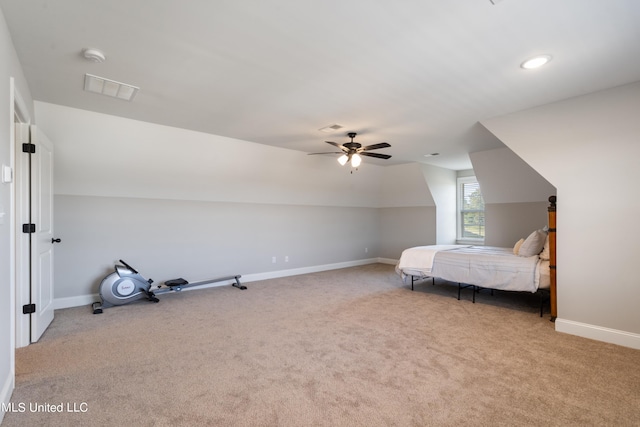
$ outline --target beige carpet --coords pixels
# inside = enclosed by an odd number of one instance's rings
[[[389,265],[374,265],[250,283],[244,291],[229,286],[163,295],[159,304],[144,302],[107,309],[102,315],[92,315],[89,306],[56,311],[56,318],[39,343],[16,351],[17,382],[12,401],[18,411],[6,413],[2,426],[196,426],[531,426],[640,426],[640,351],[557,333],[547,316],[538,317],[538,299],[530,294],[480,293],[475,304],[470,303],[471,289],[463,290],[462,302],[456,300],[457,288],[449,283],[419,284],[413,293]],[[51,407],[64,409],[62,413],[51,412]]]

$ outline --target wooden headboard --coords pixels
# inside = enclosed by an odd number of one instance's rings
[[[550,299],[551,321],[555,321],[557,314],[556,287],[557,283],[556,272],[556,196],[550,196],[549,199],[550,204],[548,208],[548,226],[549,228],[548,233],[549,239],[550,261]]]

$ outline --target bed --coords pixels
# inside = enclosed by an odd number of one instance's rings
[[[555,274],[556,242],[555,218],[556,212],[556,197],[552,195],[549,199],[549,220],[547,229],[535,230],[525,238],[521,239],[511,248],[463,245],[436,245],[412,247],[404,250],[396,266],[397,273],[401,275],[404,281],[410,278],[412,291],[415,281],[430,278],[435,285],[435,277],[458,284],[458,301],[462,290],[471,287],[473,291],[473,303],[477,291],[484,289],[523,292],[539,293],[541,297],[541,316],[544,301],[549,300],[551,307],[551,321],[556,319],[556,278]]]

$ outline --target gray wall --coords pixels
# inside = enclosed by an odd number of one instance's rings
[[[56,195],[56,233],[64,239],[56,249],[56,299],[67,299],[72,304],[75,298],[96,293],[100,280],[113,270],[113,262],[122,258],[147,277],[153,278],[157,282],[180,277],[193,281],[238,274],[246,275],[365,259],[378,252],[378,214],[376,208],[286,205],[87,196]]]
[[[497,204],[516,203],[539,202],[548,200],[549,196],[556,194],[556,188],[508,147],[472,153],[470,157],[476,177],[480,184],[485,204]]]
[[[637,166],[640,155],[640,121],[637,116],[640,109],[640,82],[631,84],[484,121],[485,126],[558,189],[557,235],[558,243],[558,318],[556,328],[563,331],[640,348],[640,311],[638,307],[638,279],[636,258],[640,253],[640,235],[634,225],[640,215],[640,198],[636,197]]]
[[[380,248],[378,252],[379,257],[395,260],[399,259],[403,250],[415,246],[420,246],[436,244],[436,207],[397,207],[395,208],[379,208],[379,234]]]
[[[457,201],[457,187],[456,172],[430,165],[421,165],[422,173],[431,193],[437,207],[436,214],[436,244],[455,244],[457,236]]]
[[[427,166],[413,163],[384,168],[382,172],[379,206],[379,244],[378,257],[397,261],[404,249],[414,246],[435,244],[437,240],[437,213],[440,207],[436,207],[433,188],[438,188],[437,171],[433,174],[436,178],[428,182],[425,178],[423,168]]]
[[[476,176],[480,184],[485,204],[485,223],[486,229],[485,246],[513,247],[520,238],[525,238],[533,231],[547,225],[548,219],[547,209],[549,196],[556,195],[556,188],[508,147],[469,154]]]
[[[543,228],[548,222],[548,202],[530,202],[528,203],[511,203],[489,204],[485,204],[485,221],[486,231],[485,246],[513,247],[520,238],[525,238],[534,230]]]

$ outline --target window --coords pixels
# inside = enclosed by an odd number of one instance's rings
[[[484,201],[480,190],[480,186],[475,176],[458,177],[458,234],[457,239],[460,241],[469,241],[473,242],[484,241],[485,233],[485,222]]]

